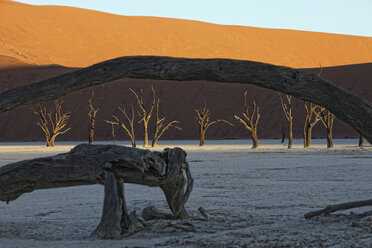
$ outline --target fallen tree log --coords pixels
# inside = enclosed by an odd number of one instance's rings
[[[342,210],[345,210],[353,208],[368,206],[372,206],[372,198],[371,200],[357,201],[344,203],[340,204],[330,205],[327,206],[323,209],[315,211],[312,211],[305,214],[304,217],[307,219],[317,216],[324,215],[334,212]]]
[[[122,237],[143,229],[143,225],[139,222],[134,212],[129,214],[126,205],[124,195],[124,183],[134,183],[154,187],[158,186],[162,189],[174,218],[184,219],[189,217],[185,207],[193,186],[193,181],[186,158],[186,152],[180,148],[166,149],[162,152],[153,151],[113,145],[94,145],[82,144],[75,147],[69,152],[53,156],[21,161],[0,167],[0,200],[9,202],[16,199],[23,194],[34,190],[81,185],[100,184],[105,184],[104,206],[101,220],[96,230],[92,233],[92,237],[101,239]]]
[[[301,99],[323,106],[339,118],[347,123],[372,143],[372,105],[360,97],[337,86],[325,79],[312,74],[287,67],[248,61],[225,59],[194,59],[148,56],[133,56],[118,58],[106,61],[69,73],[35,83],[12,89],[0,94],[0,113],[21,105],[54,99],[74,91],[122,78],[129,78],[186,81],[204,80],[216,82],[223,82],[251,84],[289,94]]]

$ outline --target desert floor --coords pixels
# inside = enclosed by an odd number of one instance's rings
[[[0,247],[152,247],[156,246],[183,247],[372,247],[372,216],[362,218],[357,214],[371,210],[371,208],[360,208],[306,220],[303,215],[307,212],[322,208],[327,205],[351,201],[372,199],[372,146],[359,148],[356,140],[335,140],[335,149],[326,149],[326,140],[313,140],[312,149],[302,149],[301,140],[296,140],[295,149],[289,150],[278,140],[260,140],[262,146],[257,150],[250,150],[251,142],[242,140],[236,141],[207,141],[205,147],[199,149],[197,141],[159,141],[165,147],[182,146],[188,153],[188,159],[195,182],[193,191],[186,205],[191,215],[199,216],[197,209],[202,205],[211,215],[212,220],[149,221],[144,231],[119,240],[89,240],[89,235],[99,223],[103,204],[103,187],[99,185],[40,190],[25,194],[9,204],[0,201]],[[54,149],[44,147],[43,143],[2,143],[0,147],[0,166],[20,160],[56,154],[70,150],[77,143],[58,143]],[[129,211],[136,210],[139,215],[144,207],[151,205],[163,210],[169,211],[163,194],[158,188],[125,184],[125,194]]]

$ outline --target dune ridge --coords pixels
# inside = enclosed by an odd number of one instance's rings
[[[363,37],[322,33],[301,31],[220,25],[203,22],[166,18],[133,16],[122,16],[78,8],[57,6],[36,6],[10,1],[2,0],[0,4],[0,54],[9,56],[31,64],[45,65],[54,64],[70,67],[84,67],[105,60],[121,56],[140,55],[152,55],[197,58],[225,58],[251,60],[299,68],[305,68],[323,66],[332,66],[372,62],[372,37]]]

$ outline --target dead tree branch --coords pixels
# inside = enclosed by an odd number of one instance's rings
[[[326,215],[333,212],[341,210],[346,210],[348,209],[361,207],[368,206],[372,206],[372,199],[369,200],[359,201],[358,201],[343,203],[341,204],[329,205],[325,208],[320,210],[310,212],[305,214],[304,216],[306,219],[322,215]]]
[[[96,115],[99,109],[100,108],[97,108],[95,109],[92,102],[94,94],[94,90],[93,92],[92,90],[90,99],[88,101],[88,106],[89,110],[88,114],[89,118],[89,144],[93,144],[94,140],[94,132],[96,119]]]
[[[304,148],[310,148],[311,146],[311,142],[312,128],[319,122],[321,118],[320,118],[318,113],[320,106],[312,104],[314,103],[305,102],[304,105],[306,111],[306,115],[304,125]]]
[[[317,116],[319,118],[326,129],[327,139],[327,148],[332,148],[333,146],[333,138],[332,138],[334,119],[335,119],[335,115],[323,107],[320,107],[319,113],[315,111],[315,113]]]
[[[119,120],[117,120],[118,119],[114,116],[112,117],[116,120],[111,120],[112,121],[106,120],[105,121],[105,122],[111,125],[111,132],[115,146],[116,144],[115,128],[116,127],[114,126],[119,124]]]
[[[245,127],[249,132],[251,136],[253,142],[252,149],[254,149],[258,148],[258,141],[257,130],[258,124],[260,117],[259,107],[257,106],[255,101],[253,102],[252,109],[252,113],[250,113],[249,108],[247,102],[247,95],[248,91],[243,92],[244,106],[244,111],[242,114],[243,117],[237,116],[239,115],[234,115],[234,118],[244,125]]]
[[[62,107],[63,101],[59,103],[56,99],[55,104],[55,112],[47,111],[47,109],[39,104],[37,106],[38,110],[34,109],[32,110],[35,115],[39,116],[40,120],[37,124],[43,131],[46,139],[47,147],[54,147],[55,145],[54,143],[57,136],[65,133],[71,129],[70,127],[66,129],[67,121],[70,117],[70,112],[62,113]]]
[[[288,134],[289,140],[288,145],[288,149],[291,149],[293,145],[293,124],[292,105],[292,96],[288,95],[286,95],[286,99],[287,101],[285,104],[282,98],[282,96],[279,92],[279,96],[281,101],[281,105],[284,113],[289,125]]]
[[[179,130],[181,130],[183,129],[176,125],[179,124],[179,121],[175,120],[172,121],[167,124],[165,124],[166,117],[159,118],[159,99],[158,99],[156,107],[156,117],[155,130],[153,139],[152,143],[152,147],[154,147],[158,146],[157,143],[157,142],[164,133],[167,130],[171,127],[175,128]]]
[[[219,122],[223,122],[229,124],[230,126],[234,126],[233,124],[226,120],[222,119],[220,119],[212,121],[210,119],[210,112],[205,103],[203,108],[197,109],[195,109],[196,113],[195,119],[196,118],[197,119],[199,126],[199,132],[200,142],[199,146],[204,146],[205,142],[205,134],[208,128],[213,125]]]
[[[152,115],[152,113],[154,109],[156,101],[156,94],[153,86],[151,87],[153,94],[153,98],[152,103],[149,107],[144,104],[143,97],[143,91],[144,90],[140,89],[140,95],[137,94],[134,90],[130,88],[130,90],[135,96],[137,100],[138,105],[140,108],[142,112],[138,112],[140,119],[139,123],[143,122],[144,134],[144,145],[142,146],[147,147],[148,145],[148,124]]]
[[[136,147],[135,137],[134,126],[135,113],[133,105],[131,105],[131,116],[128,115],[125,108],[124,107],[120,107],[118,106],[119,111],[123,114],[126,120],[129,124],[129,127],[126,126],[124,122],[119,120],[114,114],[113,117],[118,124],[120,121],[120,126],[123,128],[130,138],[132,147]]]

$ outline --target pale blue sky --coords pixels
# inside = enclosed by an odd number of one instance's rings
[[[372,37],[372,0],[182,0],[72,0],[21,0],[21,2],[38,5],[64,5],[96,10],[123,15],[140,16],[155,16],[197,20],[220,24],[237,25],[271,28],[280,28],[355,35]]]

